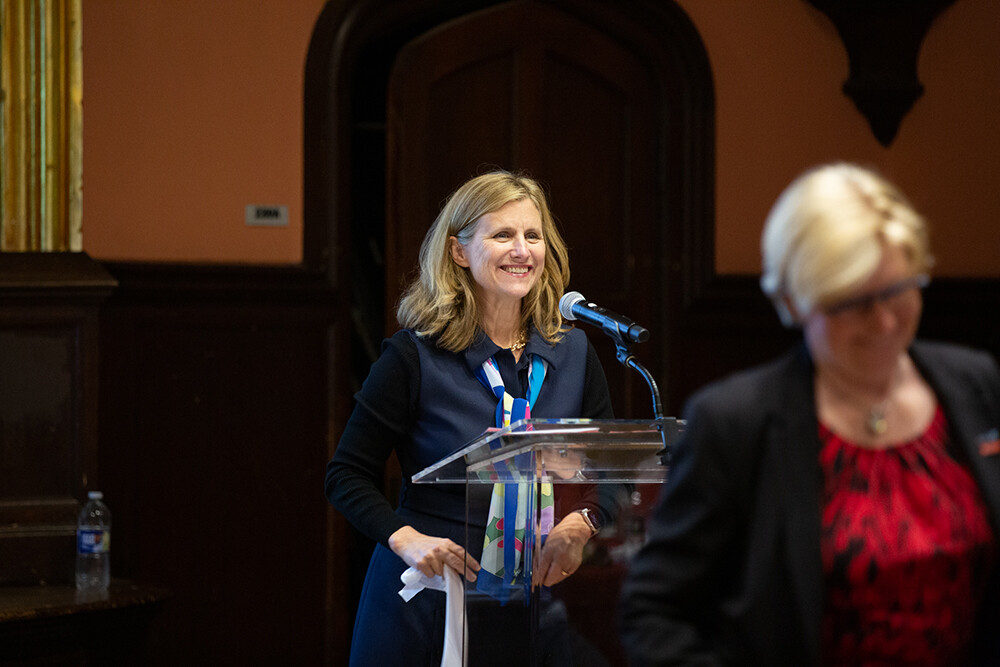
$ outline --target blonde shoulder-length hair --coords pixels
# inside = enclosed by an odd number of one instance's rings
[[[873,170],[848,163],[834,163],[811,169],[794,180],[780,195],[766,219],[761,245],[763,262],[761,289],[770,297],[785,326],[795,326],[815,308],[828,305],[856,290],[875,273],[886,245],[902,248],[914,272],[926,272],[932,263],[926,223],[898,188]]]
[[[475,294],[475,284],[470,272],[453,261],[448,239],[454,235],[463,246],[469,242],[481,217],[515,201],[530,199],[539,212],[546,252],[542,273],[522,302],[521,326],[532,324],[539,335],[551,344],[558,341],[564,331],[558,304],[570,277],[567,249],[550,212],[545,194],[538,182],[522,174],[503,171],[495,171],[471,178],[450,195],[425,237],[419,253],[419,275],[406,289],[397,307],[397,318],[401,326],[414,329],[421,336],[438,336],[437,346],[456,353],[470,346],[480,331],[480,314]]]

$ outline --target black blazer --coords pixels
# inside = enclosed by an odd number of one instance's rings
[[[686,430],[673,452],[667,480],[648,527],[648,542],[634,560],[622,594],[621,618],[623,643],[633,665],[714,665],[719,664],[818,665],[824,596],[820,547],[821,475],[818,459],[820,448],[813,384],[813,365],[804,344],[795,351],[769,364],[734,375],[696,393],[685,410]],[[989,354],[951,345],[915,342],[909,353],[935,392],[948,421],[955,456],[968,462],[986,503],[995,536],[1000,534],[1000,443],[1000,373]],[[977,624],[986,630],[977,633],[976,664],[1000,664],[1000,593],[995,569]]]

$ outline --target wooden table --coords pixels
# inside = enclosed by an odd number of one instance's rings
[[[0,665],[115,665],[138,664],[149,624],[169,595],[165,589],[114,579],[109,591],[103,594],[80,595],[70,586],[0,587]]]

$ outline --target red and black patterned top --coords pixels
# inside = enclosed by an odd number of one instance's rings
[[[847,442],[821,424],[821,465],[824,477],[821,548],[827,596],[822,631],[824,664],[832,665],[960,665],[966,662],[978,604],[995,556],[995,539],[989,524],[987,510],[969,470],[947,454],[947,421],[939,407],[927,431],[915,440],[885,449],[869,449]]]

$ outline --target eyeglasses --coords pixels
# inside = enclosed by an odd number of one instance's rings
[[[898,298],[914,289],[924,289],[930,281],[928,274],[918,274],[896,282],[879,291],[846,299],[821,308],[822,312],[828,316],[844,315],[850,313],[859,313],[870,312],[877,302],[892,305]]]

